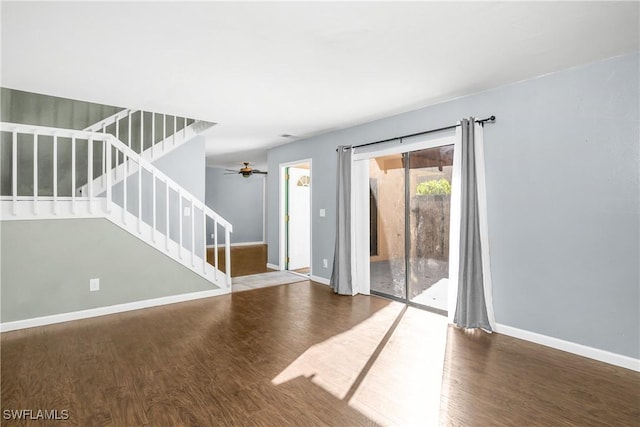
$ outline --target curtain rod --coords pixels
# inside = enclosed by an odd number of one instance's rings
[[[461,125],[460,124],[456,124],[452,125],[411,134],[401,136],[382,140],[366,143],[352,146],[349,148],[356,148],[378,144],[392,141],[400,139],[402,144],[402,139],[432,133],[453,129]],[[495,115],[490,116],[490,117],[475,121],[482,124],[487,123],[494,123],[496,119]],[[335,151],[338,151],[337,147]]]

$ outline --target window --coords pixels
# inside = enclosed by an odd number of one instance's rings
[[[309,187],[310,185],[311,178],[307,175],[302,175],[298,180],[296,185],[300,187]]]

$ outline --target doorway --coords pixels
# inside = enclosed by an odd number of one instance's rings
[[[284,249],[281,253],[281,265],[285,270],[309,276],[311,272],[311,160],[303,161],[281,165],[281,186],[283,197],[281,231],[282,229],[281,242]]]
[[[449,308],[450,298],[449,264],[451,249],[450,245],[451,237],[452,193],[457,193],[454,175],[454,143],[449,140],[444,143],[410,151],[386,153],[375,157],[375,153],[367,157],[369,189],[369,268],[371,293],[400,301],[446,315]]]

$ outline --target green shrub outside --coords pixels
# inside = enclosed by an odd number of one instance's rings
[[[451,195],[451,184],[444,178],[442,178],[438,180],[432,180],[419,183],[416,188],[416,195]]]

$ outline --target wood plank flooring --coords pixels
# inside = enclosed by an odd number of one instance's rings
[[[448,327],[442,317],[373,296],[337,297],[327,286],[306,281],[195,301],[1,334],[1,409],[68,410],[69,420],[52,422],[0,420],[3,425],[154,426],[268,426],[453,425],[458,426],[593,425],[640,426],[640,374],[501,335],[465,332]]]
[[[267,272],[267,244],[255,244],[257,245],[235,246],[231,246],[230,250],[231,266],[231,276],[236,277]],[[220,271],[225,272],[225,251],[223,245],[218,248],[218,263]],[[207,261],[213,265],[215,258],[214,248],[207,248]]]

